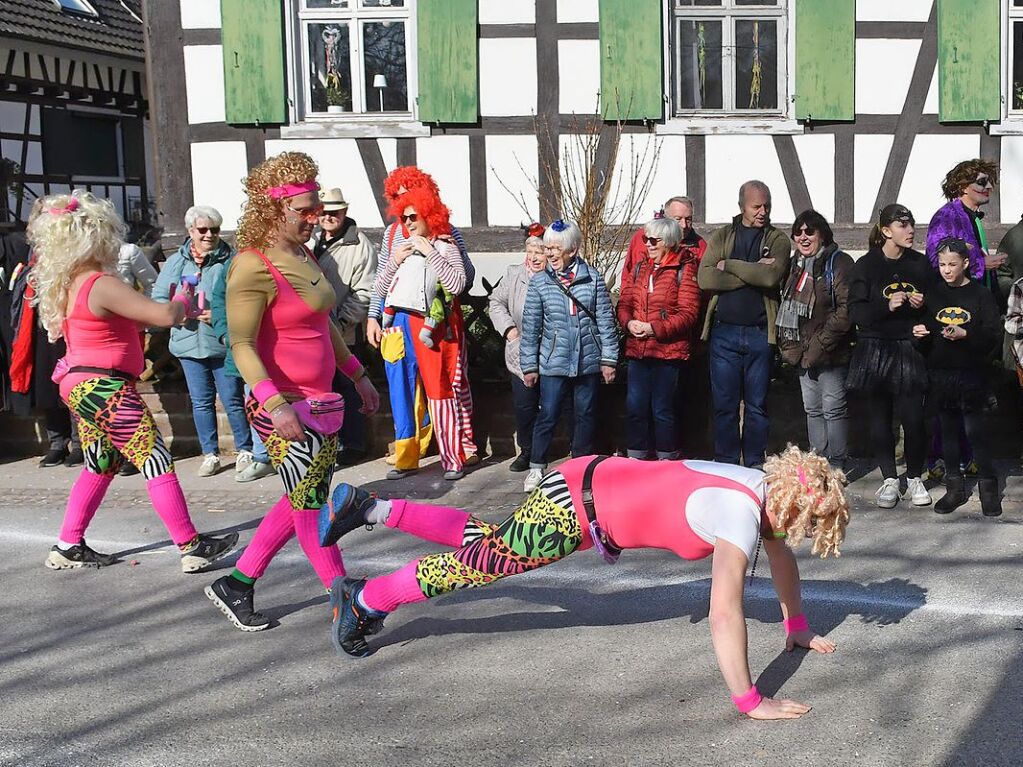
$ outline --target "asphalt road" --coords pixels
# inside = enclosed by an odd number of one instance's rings
[[[880,511],[857,499],[844,557],[822,561],[800,554],[807,613],[814,628],[838,641],[839,651],[831,657],[784,653],[784,635],[764,561],[747,596],[751,667],[761,691],[809,702],[814,710],[799,721],[764,723],[743,719],[733,710],[714,660],[707,621],[710,563],[688,563],[661,552],[629,552],[612,568],[590,551],[493,587],[408,607],[389,617],[376,654],[365,660],[336,657],[329,641],[327,599],[295,541],[286,547],[257,587],[257,607],[280,622],[270,631],[247,635],[234,629],[201,593],[216,574],[184,575],[137,477],[118,480],[89,531],[88,541],[99,550],[122,552],[123,563],[100,571],[48,572],[41,563],[58,530],[74,470],[36,470],[34,460],[0,465],[0,762],[19,767],[217,765],[779,765],[1023,765],[1023,598],[1020,569],[1023,546],[1023,486],[1013,477],[1001,520],[982,519],[976,502],[946,520],[927,510]],[[193,460],[178,463],[195,521],[201,530],[241,530],[244,543],[279,490],[275,479],[237,486],[229,471],[209,480],[197,479]],[[504,464],[482,467],[454,486],[441,480],[436,465],[406,483],[373,482],[382,493],[441,499],[498,520],[522,497]],[[345,538],[345,560],[352,574],[381,574],[432,548],[379,527]],[[344,473],[357,482],[384,475],[380,461]],[[854,483],[853,496],[871,495],[876,478]]]

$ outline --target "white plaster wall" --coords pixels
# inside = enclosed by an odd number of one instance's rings
[[[471,225],[471,199],[469,179],[469,144],[467,136],[435,136],[416,139],[417,163],[419,167],[433,176],[440,190],[442,199],[451,212],[451,222],[458,227],[466,227]]]
[[[706,218],[709,223],[727,223],[738,213],[738,190],[742,183],[751,179],[759,179],[768,185],[772,193],[772,210],[771,217],[774,222],[787,223],[793,221],[794,215],[792,205],[773,140],[770,136],[706,136]]]
[[[180,0],[181,29],[219,29],[221,25],[220,0]]]
[[[381,152],[386,170],[389,173],[397,167],[397,140],[392,138],[379,138],[377,142]]]
[[[0,101],[0,132],[16,133],[20,134],[24,131],[25,125],[25,103]],[[5,153],[4,157],[10,156]]]
[[[376,201],[382,190],[371,188],[355,138],[312,140],[305,139],[281,140],[269,140],[265,142],[265,152],[268,157],[284,151],[302,151],[310,155],[318,163],[321,183],[341,186],[349,203],[349,214],[366,228],[381,228],[383,224]]]
[[[793,140],[808,189],[813,208],[819,212],[829,221],[834,221],[835,178],[834,169],[834,134],[805,134],[793,136]]]
[[[485,38],[479,40],[480,108],[482,116],[508,116],[529,115],[537,112],[537,70],[535,38]]]
[[[1023,136],[1003,136],[1001,140],[1000,177],[1001,221],[1005,223],[1014,224],[1018,222],[1023,211]]]
[[[628,209],[632,208],[631,223],[643,223],[650,220],[666,199],[686,193],[685,145],[683,136],[655,136],[648,134],[627,134],[622,137],[615,169],[610,219],[616,223],[623,222]],[[646,193],[641,195],[637,192],[630,200],[634,180],[641,189],[644,184],[648,187]]]
[[[902,111],[908,92],[917,56],[921,44],[919,40],[871,39],[856,39],[855,110],[857,114],[898,114]]]
[[[931,79],[923,110],[924,114],[939,114],[939,87],[937,65]]]
[[[222,46],[218,45],[202,45],[183,47],[185,72],[188,123],[193,124],[224,122],[226,118],[225,105],[225,92],[222,55]]]
[[[538,169],[537,150],[537,139],[533,136],[509,136],[491,135],[486,137],[488,222],[489,226],[515,226],[537,220],[539,215],[537,192]]]
[[[856,21],[903,21],[920,22],[927,21],[929,13],[933,4],[933,0],[856,0]]]
[[[247,175],[246,151],[244,142],[199,142],[190,145],[193,183],[193,204],[212,205],[223,215],[223,229],[233,231],[236,227],[245,195],[241,179]],[[172,222],[170,226],[183,226],[183,222]]]
[[[928,222],[936,210],[947,202],[939,189],[949,169],[961,160],[978,157],[980,150],[980,135],[916,135],[897,201],[907,206],[913,213],[919,223]]]
[[[478,6],[479,24],[502,24],[535,23],[536,0],[479,0]],[[551,0],[540,0],[540,2],[548,2]]]
[[[599,5],[598,0],[557,0],[557,19],[559,23],[582,22],[597,22],[599,18]],[[550,0],[539,0],[543,2],[550,2]]]
[[[855,135],[854,140],[854,213],[856,222],[870,222],[876,220],[878,211],[873,209],[894,140],[894,135]]]
[[[597,114],[599,107],[598,95],[600,88],[600,40],[560,40],[558,44],[559,74],[559,111],[563,114]]]

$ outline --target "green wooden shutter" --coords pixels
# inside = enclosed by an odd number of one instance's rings
[[[419,119],[424,122],[453,123],[475,123],[479,115],[478,82],[478,41],[477,0],[419,0],[417,4]]]
[[[945,122],[973,122],[1001,119],[1000,51],[1000,0],[938,0],[938,48],[939,120]]]
[[[221,0],[222,44],[224,66],[226,122],[236,124],[282,124],[287,120],[287,102],[283,42],[282,0]]]
[[[662,51],[662,0],[599,0],[599,23],[601,84],[601,108],[605,119],[612,120],[662,119],[664,99]]]
[[[795,24],[795,108],[797,120],[855,120],[855,3],[850,0],[797,0]]]

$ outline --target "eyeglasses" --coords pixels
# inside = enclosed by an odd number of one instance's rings
[[[313,208],[302,210],[295,209],[289,204],[285,203],[285,207],[300,218],[308,222],[315,223],[324,211],[323,206],[319,205]]]
[[[645,244],[649,246],[655,246],[661,242],[663,238],[651,237],[643,235],[642,239]]]
[[[989,186],[993,187],[994,185],[989,176],[985,175],[981,175],[972,183],[982,189],[986,188]]]
[[[337,210],[324,210],[320,213],[320,217],[324,217],[339,218],[343,211]]]
[[[812,237],[817,233],[817,229],[815,228],[804,225],[799,231],[793,233],[792,237],[794,238],[802,236]]]
[[[414,213],[412,214],[403,214],[399,217],[403,223],[413,223],[418,221],[418,214]]]
[[[220,226],[214,226],[212,227],[195,227],[196,231],[201,235],[205,235],[209,232],[217,236],[220,232]]]

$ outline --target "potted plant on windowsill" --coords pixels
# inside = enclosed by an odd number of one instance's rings
[[[337,74],[332,72],[326,77],[325,91],[328,113],[342,113],[346,112],[346,105],[350,96],[343,87],[340,78]]]

